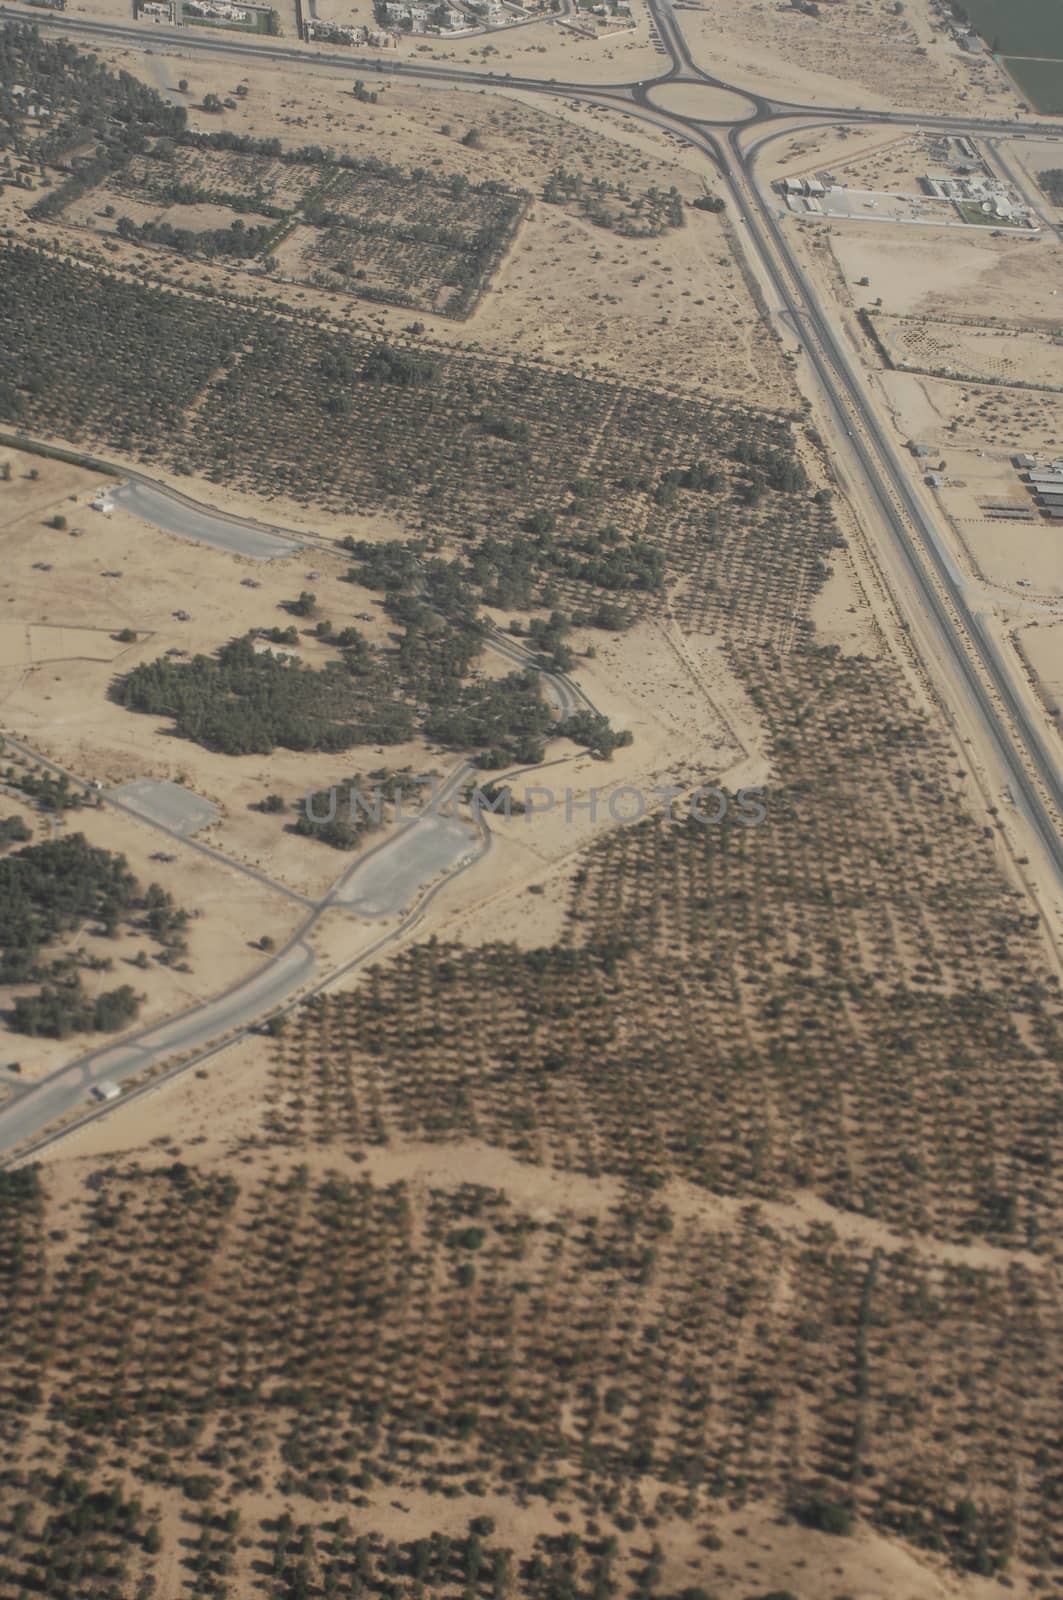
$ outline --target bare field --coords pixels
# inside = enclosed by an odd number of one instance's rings
[[[1058,323],[1059,264],[1063,256],[1063,244],[1048,238],[1019,240],[1006,238],[971,237],[959,229],[942,236],[923,229],[862,227],[857,222],[824,229],[854,303],[865,306],[881,297],[883,312],[894,315],[920,314],[948,318],[977,318],[990,325],[995,319],[1016,328],[1040,330],[1051,336]],[[870,281],[865,286],[858,281],[865,275]]]
[[[946,101],[974,114],[1010,115],[1021,104],[1008,78],[987,58],[965,56],[928,22],[929,8],[920,0],[897,11],[891,0],[867,0],[859,6],[825,5],[814,19],[795,8],[734,0],[715,0],[710,4],[682,10],[683,29],[698,59],[712,62],[713,74],[737,88],[748,88],[789,103],[895,110],[936,111]]]
[[[1063,344],[1051,332],[1036,333],[1018,329],[978,326],[958,322],[877,316],[874,321],[897,367],[942,373],[1000,384],[1063,389]]]
[[[928,163],[924,139],[915,130],[898,132],[894,130],[833,127],[803,130],[769,145],[759,169],[765,177],[772,179],[786,177],[811,178],[828,167],[840,184],[853,188],[895,190],[919,192],[918,178],[926,172]]]
[[[1059,276],[1063,247],[1057,240],[970,239],[953,230],[948,236],[928,237],[928,230],[869,228],[857,224],[820,228],[799,224],[791,236],[824,292],[848,314],[851,344],[874,369],[902,442],[927,442],[947,456],[950,447],[1000,458],[1015,451],[1057,452],[1063,438],[1057,406],[1028,384],[1058,382],[1059,368],[1057,343]],[[935,367],[974,365],[972,378],[887,371],[851,311],[868,308],[890,329],[917,330],[913,337]]]

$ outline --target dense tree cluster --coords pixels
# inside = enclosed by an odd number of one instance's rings
[[[59,812],[79,808],[91,803],[90,793],[83,788],[74,786],[65,773],[54,774],[43,768],[27,769],[9,766],[3,772],[3,782],[10,787],[16,788],[34,801],[42,810]]]
[[[183,953],[187,916],[157,884],[143,890],[123,857],[89,845],[83,835],[47,840],[0,857],[0,985],[41,984],[39,992],[15,997],[9,1019],[16,1031],[60,1037],[82,1030],[114,1030],[135,1016],[139,1001],[127,984],[89,999],[81,986],[80,969],[109,970],[110,958],[88,955],[80,948],[52,962],[46,960],[47,947],[60,937],[80,931],[112,939],[124,923],[144,932],[160,946],[163,959],[170,962]]]
[[[555,724],[553,715],[542,696],[537,672],[517,672],[501,678],[463,686],[451,705],[438,705],[425,720],[426,736],[450,747],[475,751],[478,764],[484,768],[500,767],[511,763],[534,764],[543,760],[545,739]],[[567,721],[560,731],[570,734]]]
[[[26,980],[34,971],[42,949],[64,931],[75,929],[89,921],[110,936],[116,933],[120,922],[141,904],[141,891],[124,858],[90,846],[81,834],[47,840],[0,859],[0,982],[9,984]]]
[[[117,219],[115,231],[122,238],[138,244],[152,244],[188,255],[192,254],[209,259],[218,256],[229,256],[247,260],[261,253],[275,235],[276,228],[268,226],[246,226],[239,217],[227,228],[196,230],[174,226],[165,220],[146,220],[138,224],[125,215]]]
[[[20,22],[5,22],[0,29],[0,146],[22,154],[32,146],[33,157],[43,162],[56,160],[73,147],[95,143],[116,149],[143,149],[148,138],[180,135],[186,126],[186,109],[169,104],[158,92],[125,71],[113,72],[93,54],[82,52],[66,40]],[[24,118],[25,106],[36,102],[45,104],[51,113],[42,128]],[[14,94],[17,85],[24,93]]]
[[[390,695],[379,672],[361,673],[342,661],[315,671],[292,657],[255,649],[251,635],[231,640],[211,657],[198,655],[187,662],[166,657],[137,666],[114,686],[114,697],[129,709],[171,718],[179,732],[205,747],[235,755],[270,752],[278,746],[296,750],[343,750],[360,743],[399,743],[410,736],[414,724],[410,708]]]
[[[32,837],[32,831],[22,818],[17,815],[12,815],[5,818],[0,818],[0,849],[8,849],[12,844],[28,842]]]
[[[317,791],[300,799],[296,806],[296,818],[290,830],[301,836],[315,839],[336,849],[348,851],[357,847],[374,825],[372,806],[372,786],[357,774],[325,790]],[[354,797],[365,797],[368,806],[360,804]]]
[[[86,995],[79,974],[73,973],[43,984],[37,993],[16,996],[7,1017],[13,1031],[29,1036],[65,1039],[77,1033],[119,1031],[136,1018],[142,1001],[131,985],[125,984],[92,998]]]
[[[1037,175],[1039,184],[1048,198],[1054,205],[1063,206],[1063,168],[1055,168],[1041,171]]]

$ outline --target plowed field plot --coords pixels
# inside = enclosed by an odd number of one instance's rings
[[[879,316],[874,320],[881,339],[896,367],[1002,384],[1020,383],[1025,387],[1063,388],[1063,343],[1051,334],[1005,327],[984,327],[958,322]]]

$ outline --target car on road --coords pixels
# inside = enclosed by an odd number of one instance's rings
[[[92,1098],[100,1103],[110,1102],[120,1097],[122,1091],[119,1085],[112,1080],[102,1080],[92,1087]]]

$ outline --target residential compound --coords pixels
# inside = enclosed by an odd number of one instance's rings
[[[552,4],[517,5],[510,0],[439,0],[435,3],[427,3],[423,0],[376,0],[376,15],[378,22],[386,30],[416,34],[445,34],[462,33],[486,27],[498,28],[529,20],[537,15],[556,9]]]

